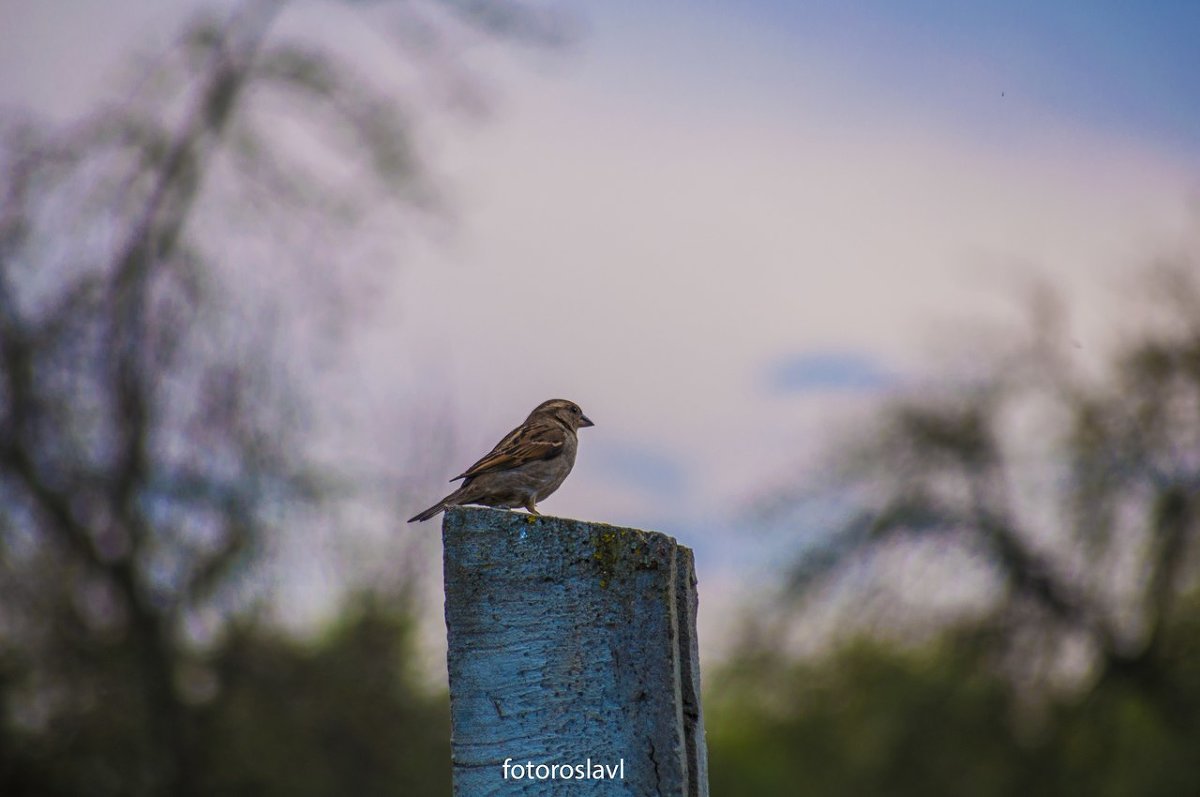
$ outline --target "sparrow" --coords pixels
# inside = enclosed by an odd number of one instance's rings
[[[536,504],[550,495],[559,487],[573,468],[577,449],[577,429],[595,425],[574,402],[562,399],[552,399],[542,403],[532,411],[523,423],[511,431],[487,454],[451,481],[464,480],[459,488],[431,507],[410,518],[408,522],[428,520],[449,506],[471,504],[505,508],[523,507],[532,514],[538,515]]]

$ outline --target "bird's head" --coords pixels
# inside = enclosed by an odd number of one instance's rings
[[[543,403],[533,410],[529,417],[529,421],[539,417],[552,417],[573,430],[595,425],[582,411],[580,407],[572,401],[561,399],[551,399]]]

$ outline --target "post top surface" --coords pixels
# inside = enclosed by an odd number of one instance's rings
[[[535,528],[540,530],[557,527],[567,532],[625,536],[635,535],[650,539],[655,539],[687,549],[674,538],[662,532],[619,526],[602,522],[590,521],[546,515],[536,515],[515,511],[476,506],[451,506],[445,510],[444,528],[463,528],[470,527],[500,531],[505,530],[529,530]]]

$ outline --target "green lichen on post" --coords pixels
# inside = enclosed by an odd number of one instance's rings
[[[647,534],[638,530],[609,526],[602,526],[593,530],[591,541],[593,549],[592,557],[600,576],[600,586],[606,588],[617,572],[618,564],[633,570],[658,570],[661,565],[659,558],[655,556],[650,540]]]
[[[613,527],[603,527],[595,531],[592,536],[593,553],[592,557],[600,574],[600,579],[599,583],[602,588],[607,588],[610,581],[614,574],[616,564],[619,559],[619,537],[623,536],[624,530]]]

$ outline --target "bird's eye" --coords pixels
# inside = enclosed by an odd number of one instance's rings
[[[571,411],[575,414],[581,414],[581,409],[577,406],[573,406]]]

